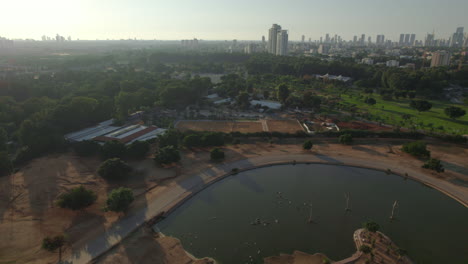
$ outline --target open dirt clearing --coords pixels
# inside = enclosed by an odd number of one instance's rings
[[[292,134],[298,131],[303,131],[302,126],[295,120],[269,120],[247,121],[220,121],[202,120],[198,121],[188,120],[184,120],[177,122],[175,128],[181,131],[193,130],[194,131],[208,131],[229,133],[232,132],[251,133],[260,132],[273,132],[290,133]]]

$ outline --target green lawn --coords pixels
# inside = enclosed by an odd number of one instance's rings
[[[463,135],[468,133],[468,106],[452,104],[447,102],[430,100],[433,106],[429,111],[419,113],[415,110],[409,107],[410,99],[403,99],[388,101],[383,101],[379,95],[373,95],[377,102],[374,106],[370,106],[364,103],[364,98],[367,96],[363,94],[364,97],[360,99],[357,93],[343,94],[341,96],[343,104],[354,105],[359,108],[358,112],[368,112],[370,115],[369,120],[378,121],[388,124],[410,128],[414,125],[418,129],[423,129],[429,131],[460,134]],[[467,113],[466,115],[455,120],[451,119],[444,114],[444,109],[450,106],[455,106],[463,108]],[[408,114],[412,117],[409,121],[402,118],[403,114]]]

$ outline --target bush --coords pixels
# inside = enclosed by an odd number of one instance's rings
[[[127,177],[132,170],[132,168],[126,163],[120,159],[118,158],[111,158],[113,159],[109,159],[102,163],[98,169],[98,174],[102,177],[111,180],[117,179],[121,179]]]
[[[97,142],[88,140],[83,141],[74,143],[73,143],[72,147],[76,154],[83,157],[90,156],[91,156],[99,152],[101,148],[101,147]]]
[[[452,106],[444,109],[444,113],[451,118],[454,119],[458,118],[465,115],[466,113],[467,112],[463,109],[459,107],[456,107]]]
[[[427,150],[426,146],[427,146],[425,142],[419,141],[412,141],[414,142],[409,142],[404,144],[402,148],[402,151],[417,157],[430,157],[430,151]]]
[[[359,249],[360,251],[366,254],[371,253],[371,248],[369,246],[365,245],[361,245]]]
[[[219,148],[215,148],[211,150],[210,154],[211,160],[215,160],[215,161],[224,159],[225,158],[225,154],[223,150]]]
[[[192,134],[185,136],[183,140],[183,144],[187,147],[198,147],[203,145],[202,137],[200,135],[196,134]]]
[[[137,159],[141,159],[145,158],[150,149],[150,143],[146,141],[135,141],[128,145],[127,147],[127,151],[126,149],[127,155],[127,156],[133,158]]]
[[[368,222],[363,223],[363,228],[364,228],[369,231],[374,233],[378,231],[380,228],[379,224],[375,223],[377,222],[372,221],[368,221]]]
[[[419,112],[429,111],[432,108],[432,104],[430,102],[423,100],[411,100],[410,105],[410,107],[418,111]]]
[[[313,146],[313,142],[310,140],[308,140],[303,143],[303,148],[304,150],[308,150],[312,149]]]
[[[428,169],[434,170],[438,172],[438,173],[443,172],[444,172],[444,168],[440,160],[432,158],[431,158],[421,167]]]
[[[202,138],[204,146],[221,146],[225,144],[224,139],[224,137],[223,133],[215,132],[211,132],[204,134]]]
[[[371,105],[375,105],[376,104],[376,100],[373,98],[367,98],[365,101],[366,104]]]
[[[107,201],[106,202],[107,206],[107,210],[117,212],[121,212],[126,210],[133,201],[134,199],[133,191],[132,190],[128,188],[120,187],[120,188],[112,190],[108,197]]]
[[[73,210],[79,210],[89,206],[95,202],[97,198],[96,194],[91,190],[87,190],[82,186],[71,189],[70,191],[59,196],[57,203],[58,206],[62,208],[67,208]]]
[[[344,134],[339,137],[339,141],[341,144],[345,144],[348,145],[352,144],[353,140],[352,136],[350,135],[352,134]]]
[[[54,237],[53,238],[49,237],[44,238],[42,244],[42,248],[48,251],[55,251],[55,250],[60,248],[63,247],[66,241],[64,236],[63,235],[59,235]]]
[[[169,164],[174,162],[178,162],[181,158],[179,150],[176,147],[172,146],[168,146],[161,148],[158,150],[154,159],[156,163],[163,164]]]
[[[126,150],[126,148],[124,144],[118,141],[114,140],[113,141],[109,141],[104,144],[101,149],[101,153],[103,158],[105,159],[116,158],[123,158],[125,154]]]
[[[171,129],[169,130],[167,130],[164,134],[159,136],[158,139],[159,147],[162,148],[167,146],[171,146],[178,147],[179,143],[180,134],[177,130]]]

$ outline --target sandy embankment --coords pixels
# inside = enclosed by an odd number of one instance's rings
[[[158,205],[147,209],[156,203],[164,205],[165,210],[191,194],[194,190],[180,184],[189,182],[196,174],[197,186],[205,184],[225,175],[234,164],[239,168],[254,167],[269,163],[299,161],[349,164],[386,170],[387,169],[416,178],[421,177],[468,204],[468,165],[466,161],[468,151],[466,147],[445,144],[429,145],[432,156],[446,162],[446,172],[440,174],[420,168],[423,162],[400,151],[402,141],[358,140],[352,147],[335,144],[336,140],[328,140],[317,141],[311,152],[302,150],[301,145],[303,139],[274,140],[282,144],[257,143],[252,144],[247,141],[240,145],[225,147],[227,159],[224,163],[220,164],[210,162],[208,149],[200,149],[192,151],[184,151],[182,160],[177,168],[157,168],[150,159],[132,164],[138,171],[129,181],[111,185],[101,179],[95,172],[100,162],[98,159],[82,159],[70,154],[54,155],[35,160],[12,176],[0,178],[0,232],[4,238],[0,243],[0,263],[16,261],[18,263],[50,263],[56,261],[57,255],[40,250],[40,243],[45,236],[66,233],[69,237],[71,245],[65,253],[64,257],[77,250],[86,249],[87,245],[99,236],[104,236],[122,220],[118,215],[100,210],[108,192],[113,188],[122,185],[132,188],[138,196],[127,215],[131,216],[143,210],[147,210],[141,223],[157,214],[162,207]],[[82,212],[73,212],[55,207],[54,201],[61,192],[81,184],[95,191],[98,195],[97,203]],[[121,239],[114,236],[105,240],[110,242],[104,247],[110,247]],[[91,259],[95,256],[82,254],[81,258]],[[91,254],[99,254],[105,251],[96,250]]]

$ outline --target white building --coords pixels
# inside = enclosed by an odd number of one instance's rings
[[[373,61],[374,62],[372,58],[363,58],[361,61],[362,64],[373,65]]]
[[[386,62],[386,66],[389,67],[399,67],[399,61],[395,60],[390,60]]]

